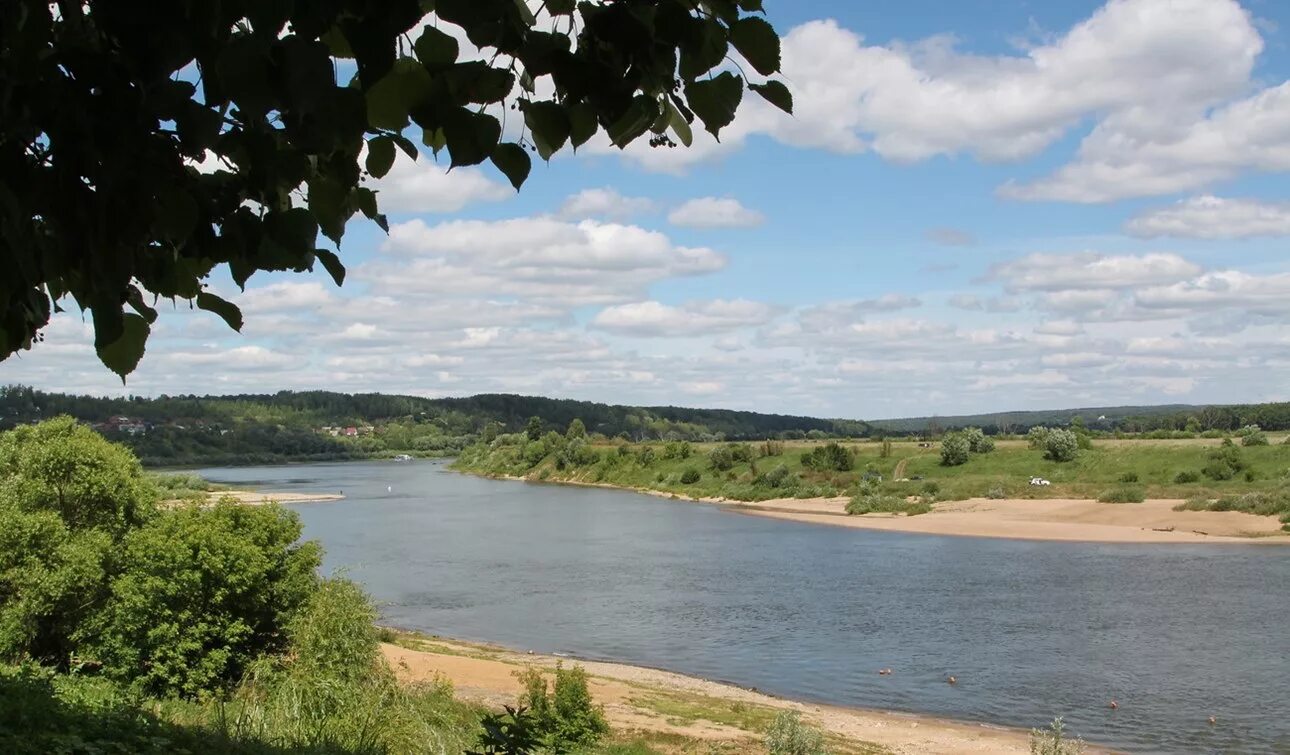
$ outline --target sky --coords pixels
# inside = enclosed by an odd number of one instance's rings
[[[247,323],[239,334],[208,313],[164,302],[144,359],[125,385],[97,362],[89,319],[74,311],[56,316],[38,347],[0,363],[0,382],[95,395],[219,394],[312,389],[442,396],[502,392],[643,405],[678,405],[859,418],[1126,404],[1259,402],[1290,399],[1290,179],[1290,4],[1279,0],[904,0],[899,3],[766,0],[767,15],[783,37],[783,78],[795,95],[795,115],[782,115],[750,94],[719,143],[697,130],[693,148],[653,149],[642,142],[622,152],[600,140],[537,165],[518,195],[491,166],[450,171],[430,154],[400,161],[376,187],[391,224],[389,235],[360,218],[352,222],[339,251],[350,273],[339,289],[325,274],[256,274],[241,292],[224,273],[210,287],[243,307]]]

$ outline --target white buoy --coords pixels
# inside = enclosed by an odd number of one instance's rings
[[[392,492],[392,486],[388,486],[387,484],[387,492]]]

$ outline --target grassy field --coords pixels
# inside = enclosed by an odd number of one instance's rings
[[[778,498],[852,495],[866,473],[883,477],[878,492],[898,496],[929,495],[940,501],[992,495],[1011,498],[1096,498],[1115,488],[1141,492],[1147,498],[1214,498],[1281,489],[1290,481],[1290,448],[1279,435],[1267,446],[1236,447],[1243,469],[1230,480],[1213,480],[1201,473],[1222,439],[1160,440],[1114,439],[1096,440],[1069,462],[1050,461],[1023,440],[1001,440],[991,453],[973,454],[966,465],[942,466],[938,443],[925,448],[912,441],[893,441],[885,457],[878,442],[841,442],[854,457],[850,471],[809,469],[803,466],[803,456],[824,442],[786,442],[769,448],[764,444],[684,444],[652,444],[580,444],[573,454],[551,440],[469,447],[454,466],[465,472],[540,480],[612,485],[690,497],[756,501]],[[713,452],[732,445],[745,445],[753,457],[724,469],[714,468]],[[1030,486],[1032,475],[1050,480],[1051,486]]]

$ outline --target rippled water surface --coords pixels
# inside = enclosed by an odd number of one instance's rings
[[[285,491],[345,492],[344,502],[297,505],[307,533],[327,547],[327,569],[343,568],[382,602],[385,621],[398,626],[522,648],[637,663],[754,687],[779,695],[841,705],[895,709],[1027,727],[1064,715],[1072,730],[1092,741],[1136,752],[1290,753],[1290,547],[1040,543],[871,532],[777,521],[633,493],[488,480],[451,473],[440,463],[417,461],[202,470],[211,479]]]

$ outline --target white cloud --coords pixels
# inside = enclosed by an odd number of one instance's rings
[[[764,216],[760,213],[745,207],[737,200],[730,198],[705,197],[689,200],[668,213],[668,221],[674,225],[693,228],[731,228],[756,226],[764,223]]]
[[[1009,184],[1002,189],[1003,195],[1018,199],[1067,201],[1088,203],[1107,202],[1130,197],[1158,195],[1192,190],[1232,177],[1242,170],[1290,171],[1290,144],[1285,136],[1290,126],[1290,81],[1206,114],[1180,120],[1176,113],[1171,122],[1140,122],[1130,117],[1104,121],[1083,141],[1076,160],[1050,176],[1028,185]]]
[[[1241,309],[1260,314],[1277,315],[1290,314],[1290,273],[1261,276],[1230,270],[1204,274],[1194,279],[1170,285],[1147,288],[1136,294],[1135,301],[1140,307],[1198,311],[1213,311],[1230,308]]]
[[[1208,195],[1204,195],[1183,200],[1172,206],[1149,211],[1130,220],[1126,225],[1126,231],[1132,235],[1149,238],[1167,236],[1206,239],[1233,239],[1266,236],[1290,236],[1290,203],[1273,203],[1250,199],[1229,199]]]
[[[642,197],[628,197],[609,187],[584,189],[567,198],[561,206],[557,214],[561,218],[575,220],[596,218],[623,221],[640,214],[649,213],[655,209],[655,204],[652,200]]]
[[[763,303],[740,299],[736,300],[717,300],[687,303],[679,307],[669,306],[656,301],[646,301],[608,307],[600,311],[592,320],[592,326],[617,333],[640,336],[694,336],[721,332],[764,324],[776,314],[775,308]]]
[[[515,298],[565,307],[621,303],[639,297],[649,285],[665,278],[714,272],[725,266],[726,257],[708,248],[676,246],[666,235],[634,226],[588,220],[574,223],[539,217],[496,221],[451,221],[432,226],[418,220],[392,226],[384,247],[391,255],[358,269],[356,277],[377,285],[390,296],[439,294],[459,297],[463,294]]]
[[[1084,333],[1084,327],[1079,323],[1072,320],[1052,320],[1041,323],[1034,328],[1034,332],[1041,335],[1060,336],[1075,336]]]
[[[1073,254],[1034,254],[994,266],[989,273],[990,279],[1002,281],[1009,291],[1061,291],[1089,289],[1127,288],[1149,285],[1170,283],[1188,278],[1202,272],[1200,267],[1175,254],[1169,253],[1151,253],[1143,255],[1109,256],[1090,252]]]
[[[994,313],[1016,312],[1021,309],[1022,305],[1018,299],[1007,297],[983,297],[972,294],[959,294],[951,296],[948,300],[949,305],[955,308],[970,311],[978,311]]]
[[[472,167],[449,169],[436,163],[432,157],[424,155],[414,162],[400,153],[389,173],[373,185],[378,191],[378,201],[382,212],[447,213],[456,212],[471,204],[482,202],[495,202],[507,199],[516,194],[512,188],[485,176],[480,169]]]

